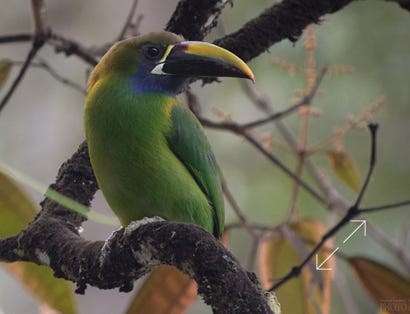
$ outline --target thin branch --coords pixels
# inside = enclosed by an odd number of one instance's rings
[[[254,266],[255,262],[257,248],[259,247],[260,235],[256,233],[254,229],[249,224],[248,220],[242,211],[239,205],[230,190],[228,186],[224,176],[220,169],[219,170],[221,178],[222,189],[226,199],[239,219],[239,223],[241,227],[245,229],[252,238],[253,244],[251,247],[251,252],[249,253],[247,265],[247,269],[252,270]]]
[[[258,236],[248,224],[248,221],[241,209],[239,205],[233,196],[228,186],[225,178],[223,174],[220,169],[221,179],[222,189],[225,196],[228,201],[228,202],[237,216],[241,225],[244,227],[253,238],[257,238]]]
[[[84,61],[94,67],[98,62],[94,55],[88,52],[82,45],[75,41],[64,37],[64,36],[54,33],[53,32],[47,42],[47,43],[54,47],[57,53],[62,52],[67,56],[75,55]]]
[[[304,105],[309,106],[312,102],[323,79],[327,71],[327,67],[324,67],[320,72],[316,79],[314,85],[308,94],[295,104],[284,110],[277,113],[271,115],[266,118],[251,122],[247,123],[241,125],[242,128],[250,128],[258,126],[284,117],[293,112],[297,109]]]
[[[44,44],[47,33],[45,26],[45,11],[44,0],[32,0],[32,10],[34,21],[35,26],[33,39],[32,46],[19,73],[13,82],[10,88],[0,103],[0,113],[7,103],[15,91],[19,84],[23,78],[32,60],[40,49]]]
[[[78,42],[67,38],[63,36],[56,33],[49,32],[41,36],[44,41],[55,49],[56,53],[64,52],[66,56],[74,55],[78,57],[90,65],[95,66],[98,62],[94,55],[93,55]],[[0,44],[19,42],[26,42],[35,39],[35,35],[29,34],[24,33],[22,34],[18,34],[6,35],[0,36]]]
[[[34,22],[34,33],[36,37],[43,36],[45,36],[48,32],[46,24],[46,12],[44,0],[32,0],[31,3],[32,3],[32,7]]]
[[[9,100],[12,96],[19,84],[23,78],[31,62],[36,55],[39,50],[43,45],[44,41],[34,39],[32,47],[27,55],[23,65],[20,70],[19,73],[13,82],[11,86],[6,94],[3,98],[0,103],[0,113],[6,105]]]
[[[136,12],[136,8],[138,4],[138,0],[133,0],[129,12],[122,29],[121,29],[120,33],[117,38],[118,41],[124,39],[127,32],[130,28],[132,24],[132,21],[134,17]]]
[[[7,35],[0,36],[0,44],[9,43],[24,42],[28,42],[32,40],[32,34],[24,33],[23,34],[19,34]]]
[[[376,142],[378,125],[372,123],[368,125],[368,127],[371,133],[371,144],[370,161],[369,168],[364,182],[353,207],[359,209],[360,204],[363,197],[366,191],[374,170],[376,163]]]
[[[242,131],[251,128],[259,126],[283,118],[293,112],[300,107],[306,105],[310,105],[314,98],[325,74],[326,74],[327,68],[328,67],[324,67],[318,76],[312,89],[309,94],[304,97],[294,105],[282,111],[272,114],[266,118],[256,120],[251,122],[240,124],[233,122],[219,122],[219,123],[208,121],[204,118],[205,123],[212,124],[212,125],[206,125],[213,128],[221,129],[225,129],[229,130],[234,131],[241,129]],[[196,100],[191,102],[197,106],[197,104],[195,104]],[[263,101],[258,98],[258,102]],[[266,106],[266,101],[262,103]]]
[[[80,85],[75,82],[68,79],[62,76],[46,62],[38,57],[39,62],[32,62],[29,66],[44,70],[48,73],[55,79],[61,83],[70,87],[85,95],[86,94],[86,90]],[[16,61],[11,62],[15,65],[23,65],[24,63],[25,62]]]
[[[405,201],[389,204],[371,207],[363,208],[359,209],[359,211],[361,214],[365,214],[380,211],[385,210],[396,209],[400,207],[409,206],[410,206],[410,200],[405,200]]]

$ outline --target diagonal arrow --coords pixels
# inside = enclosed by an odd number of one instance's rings
[[[353,235],[358,230],[363,226],[364,226],[364,236],[366,236],[367,227],[366,222],[366,220],[350,220],[350,222],[360,222],[359,226],[345,239],[344,238],[343,244],[349,240]]]
[[[321,268],[323,265],[325,263],[335,254],[338,249],[339,251],[339,247],[336,247],[334,251],[319,265],[318,264],[318,254],[316,254],[316,270],[332,270],[332,268]]]

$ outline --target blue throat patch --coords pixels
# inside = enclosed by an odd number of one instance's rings
[[[171,96],[176,96],[183,88],[188,78],[174,75],[169,75],[151,74],[152,67],[153,66],[144,62],[140,62],[137,70],[133,76],[131,80],[132,90],[138,93],[158,93],[165,94]]]

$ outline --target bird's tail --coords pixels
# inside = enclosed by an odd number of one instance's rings
[[[154,313],[159,314],[175,314],[184,313],[192,304],[195,300],[197,295],[197,285],[194,281],[174,267],[165,265],[161,265],[150,274],[137,294],[130,305],[127,314],[132,314],[136,313],[143,314],[147,313],[148,314]]]

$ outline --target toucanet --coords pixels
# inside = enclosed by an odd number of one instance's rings
[[[178,100],[177,95],[184,89],[191,78],[202,77],[238,77],[254,80],[253,74],[247,65],[239,58],[223,48],[205,42],[186,41],[181,37],[169,32],[157,32],[118,42],[104,55],[89,77],[88,86],[88,93],[85,104],[85,129],[91,163],[100,188],[109,205],[123,225],[146,217],[159,216],[163,219],[197,224],[219,238],[224,228],[224,206],[220,179],[215,159],[209,143],[199,122],[193,113]]]

